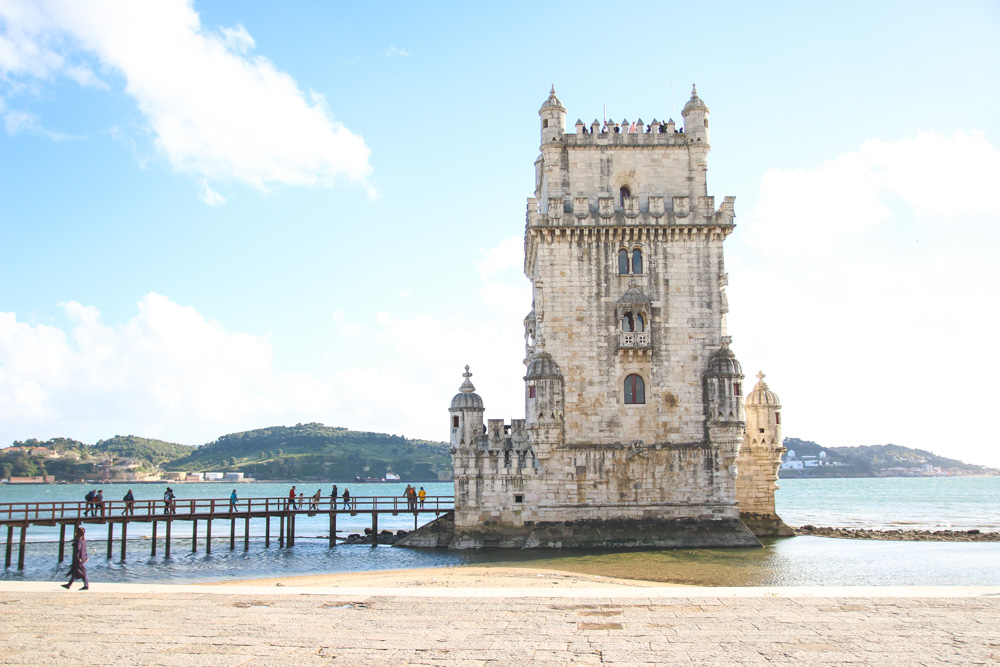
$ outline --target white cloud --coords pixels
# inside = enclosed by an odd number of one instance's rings
[[[88,68],[66,64],[72,54],[94,55],[107,67],[125,77],[127,93],[133,97],[153,133],[155,149],[175,168],[211,180],[236,180],[264,190],[274,184],[327,185],[344,176],[375,194],[370,182],[369,150],[362,139],[333,119],[323,95],[312,93],[307,99],[294,80],[265,57],[251,54],[255,42],[242,26],[211,31],[203,27],[189,0],[166,0],[139,3],[97,0],[83,4],[66,0],[13,0],[0,4],[0,76],[45,79],[60,73],[84,85],[101,85]]]
[[[762,185],[760,206],[747,217],[746,232],[758,251],[742,254],[729,263],[730,328],[736,351],[749,378],[762,367],[772,388],[782,397],[784,434],[815,440],[828,447],[890,443],[920,448],[974,463],[1000,466],[1000,449],[977,417],[979,397],[992,395],[1000,363],[992,353],[980,353],[982,334],[1000,328],[1000,314],[991,291],[1000,280],[1000,267],[992,254],[1000,241],[1000,204],[991,195],[1000,179],[1000,155],[978,132],[943,137],[929,132],[899,142],[865,141],[858,150],[802,172],[772,170]]]
[[[475,264],[481,278],[486,279],[498,273],[504,272],[513,268],[522,269],[524,262],[524,254],[523,237],[515,236],[504,240],[494,248],[479,251],[480,257]]]
[[[33,114],[20,110],[6,108],[4,101],[0,98],[0,115],[3,119],[5,129],[8,135],[13,136],[19,133],[24,132],[45,136],[54,141],[62,141],[75,138],[66,134],[51,131],[42,126]]]
[[[409,57],[410,54],[404,49],[399,48],[390,45],[385,55],[388,57],[394,56]]]
[[[765,173],[757,208],[748,218],[755,245],[772,254],[793,254],[822,247],[829,255],[838,250],[843,239],[883,222],[893,215],[913,213],[919,218],[945,223],[959,216],[1000,214],[1000,200],[991,195],[1000,179],[1000,152],[990,145],[981,132],[956,132],[951,139],[928,131],[912,139],[890,142],[871,139],[866,141],[855,151],[826,162],[814,169],[792,171],[775,168]],[[889,211],[886,202],[889,197],[901,198],[911,209]]]
[[[218,206],[223,204],[226,202],[226,198],[209,186],[206,180],[202,180],[201,187],[200,198],[207,204],[211,206]]]
[[[184,307],[152,292],[139,301],[139,314],[121,325],[104,324],[97,309],[74,302],[60,304],[71,324],[70,330],[18,322],[14,313],[0,313],[0,442],[7,444],[15,438],[63,435],[92,440],[128,431],[197,445],[230,430],[272,423],[294,423],[324,415],[332,404],[332,391],[324,380],[299,374],[280,374],[274,368],[272,344],[265,338],[228,330],[189,307]]]

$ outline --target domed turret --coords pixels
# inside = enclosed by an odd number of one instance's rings
[[[758,382],[753,389],[747,396],[746,401],[746,407],[769,407],[773,409],[780,409],[781,405],[778,397],[768,386],[763,379],[766,376],[760,371],[757,376]]]
[[[692,95],[690,99],[683,108],[682,113],[684,120],[684,130],[685,134],[690,135],[690,140],[695,141],[700,140],[707,144],[709,141],[708,121],[709,109],[704,102],[698,95],[695,84],[692,87]]]
[[[728,339],[724,339],[723,345],[712,357],[704,376],[706,389],[708,418],[709,422],[741,422],[744,418],[742,390],[742,381],[744,377],[740,363],[730,349]]]
[[[525,378],[525,405],[526,425],[530,427],[542,424],[550,425],[561,423],[563,412],[563,394],[564,382],[561,369],[551,356],[541,348],[541,341],[538,348],[530,357]]]
[[[529,361],[525,381],[543,379],[561,379],[562,375],[561,370],[558,365],[547,352],[542,351],[533,355]]]
[[[744,376],[739,362],[727,344],[725,344],[713,357],[710,362],[706,375],[714,377],[739,377],[741,380]]]
[[[557,97],[553,85],[548,98],[543,104],[539,111],[541,126],[541,143],[543,147],[548,143],[558,140],[565,131],[565,122],[566,110]]]
[[[450,432],[451,436],[450,440],[452,448],[467,447],[475,447],[478,443],[479,437],[483,432],[483,421],[484,405],[481,397],[475,393],[475,388],[471,381],[470,367],[466,364],[463,382],[458,393],[453,397],[449,411],[451,416]]]

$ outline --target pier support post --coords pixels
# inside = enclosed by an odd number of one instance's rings
[[[377,512],[373,510],[372,515],[372,546],[374,547],[378,545],[378,516]]]
[[[332,547],[336,545],[336,526],[337,522],[336,520],[337,516],[335,511],[331,510],[329,520],[329,546]]]
[[[26,533],[27,525],[22,525],[20,528],[20,533],[17,570],[23,570],[24,566],[24,562],[26,539]]]
[[[107,552],[106,559],[111,561],[113,549],[113,532],[114,522],[108,522]]]
[[[126,562],[126,554],[127,532],[127,520],[123,520],[121,527],[122,528],[121,535],[120,560],[122,563]]]
[[[172,521],[168,518],[166,521],[165,540],[164,558],[170,558],[171,538],[171,531]]]
[[[229,547],[231,551],[235,549],[235,516],[231,516],[230,537],[230,545]]]
[[[283,548],[285,541],[285,516],[281,514],[280,518],[279,531],[279,547]]]
[[[288,547],[293,547],[295,539],[295,514],[289,514],[287,525],[288,533],[286,543]]]
[[[14,525],[7,525],[7,535],[5,559],[5,568],[10,567],[12,560],[12,550]]]
[[[270,514],[267,514],[265,518],[266,522],[265,529],[265,547],[269,547],[270,543]]]
[[[64,561],[65,551],[65,534],[66,524],[61,522],[60,527],[59,545],[58,558],[58,563],[62,563]]]
[[[197,519],[192,519],[192,552],[195,553],[197,552],[197,539],[198,523]]]
[[[249,543],[250,521],[250,517],[249,512],[245,518],[244,539],[244,550],[247,551],[249,550]]]
[[[206,554],[211,554],[211,542],[212,538],[211,531],[212,522],[210,518],[206,520]]]
[[[158,522],[154,519],[152,522],[152,531],[151,548],[151,552],[150,557],[156,557],[157,537],[157,532]]]

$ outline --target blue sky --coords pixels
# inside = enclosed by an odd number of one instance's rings
[[[490,418],[522,417],[522,319],[531,305],[521,268],[525,199],[532,194],[540,107],[553,83],[572,121],[608,117],[677,119],[694,81],[711,111],[710,195],[736,195],[737,229],[727,243],[732,344],[750,379],[761,368],[784,403],[785,433],[831,446],[894,443],[1000,466],[1000,444],[985,418],[1000,366],[989,349],[996,326],[1000,145],[1000,6],[993,2],[767,3],[505,3],[500,9],[478,3],[176,2],[0,2],[0,446],[22,438],[64,436],[90,441],[125,432],[199,445],[229,431],[308,421],[436,439],[446,438],[447,407],[468,362]]]

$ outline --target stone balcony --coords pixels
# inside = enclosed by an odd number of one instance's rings
[[[620,331],[619,336],[618,349],[649,349],[652,347],[651,332],[624,332]]]

